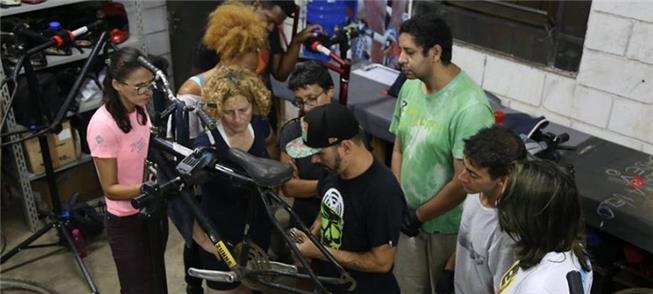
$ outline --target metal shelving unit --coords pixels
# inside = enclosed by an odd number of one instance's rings
[[[29,4],[23,3],[19,6],[8,7],[4,8],[0,8],[0,17],[4,17],[12,15],[20,14],[33,11],[42,10],[60,6],[72,4],[89,1],[90,0],[49,0],[44,2],[36,4]]]
[[[42,225],[39,221],[37,207],[32,190],[31,183],[27,178],[27,168],[22,146],[21,144],[13,144],[11,147],[11,151],[13,156],[16,170],[18,174],[20,190],[22,193],[24,215],[30,230],[35,231]],[[8,132],[17,131],[19,128],[15,120],[13,109],[9,109],[8,116],[6,122]],[[7,105],[7,101],[10,95],[7,85],[5,83],[0,91],[2,98],[3,109],[6,109]],[[4,80],[5,76],[4,69],[0,60],[0,80]],[[8,138],[12,141],[19,139],[19,135],[13,135]]]
[[[37,206],[32,188],[32,182],[44,176],[43,174],[35,175],[28,171],[23,150],[22,144],[12,144],[11,149],[16,175],[20,189],[26,223],[32,231],[38,230],[42,225],[38,215]],[[143,7],[139,0],[122,0],[117,2],[124,3],[130,22],[130,38],[119,47],[130,46],[145,49],[143,32],[143,28],[141,16]],[[39,4],[23,4],[17,7],[0,8],[0,17],[3,17],[83,2],[92,0],[49,0]],[[78,52],[69,56],[47,56],[48,60],[47,68],[82,60],[88,57],[91,49],[85,49],[83,53]],[[92,111],[102,105],[101,93],[98,93],[90,99],[80,102],[79,112]],[[73,162],[56,168],[54,172],[59,172],[87,162],[91,161],[90,155],[82,154],[80,158]],[[6,123],[8,132],[17,131],[24,128],[16,123],[13,111],[10,109]],[[5,106],[10,95],[8,87],[5,83],[0,90],[1,98],[0,102]],[[4,81],[6,77],[0,60],[0,81]],[[9,140],[19,139],[19,135],[12,135]]]
[[[65,164],[54,169],[54,172],[57,173],[74,167],[87,162],[90,162],[92,158],[89,154],[82,153],[78,159],[72,162]],[[45,173],[37,174],[33,174],[29,172],[26,175],[29,181],[35,181],[44,177],[45,177]]]

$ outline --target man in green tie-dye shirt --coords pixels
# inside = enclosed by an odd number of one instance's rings
[[[395,262],[395,271],[402,293],[431,293],[447,260],[454,252],[461,213],[460,203],[464,200],[465,192],[454,176],[463,170],[463,140],[473,135],[482,128],[493,124],[493,112],[483,91],[465,72],[451,62],[452,40],[450,29],[442,19],[424,15],[410,18],[401,27],[399,41],[401,52],[399,62],[408,79],[401,89],[390,128],[396,134],[392,158],[392,170],[399,180],[405,195],[410,210],[406,213],[402,230],[406,235],[402,234]]]

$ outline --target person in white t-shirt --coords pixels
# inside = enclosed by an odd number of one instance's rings
[[[584,247],[581,233],[584,225],[581,213],[581,206],[577,188],[571,174],[553,162],[542,160],[517,163],[508,180],[507,186],[498,203],[499,223],[501,227],[515,242],[515,253],[517,259],[503,276],[497,292],[501,294],[526,293],[590,293],[592,281],[592,273],[589,257]],[[569,283],[569,275],[577,276],[577,283]]]

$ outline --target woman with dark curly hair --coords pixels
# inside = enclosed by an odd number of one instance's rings
[[[538,160],[517,164],[508,180],[507,187],[498,203],[499,221],[500,226],[515,242],[515,251],[517,260],[502,278],[498,293],[504,294],[521,293],[569,293],[570,286],[567,281],[567,274],[575,271],[580,273],[582,293],[590,293],[592,281],[592,273],[589,257],[582,243],[583,224],[580,200],[574,179],[569,173],[551,161]]]
[[[208,106],[208,112],[217,122],[217,129],[212,133],[216,144],[210,144],[207,134],[200,135],[195,142],[198,147],[209,146],[216,149],[219,162],[228,162],[227,153],[230,148],[238,148],[258,157],[269,157],[269,148],[275,145],[270,126],[265,117],[270,108],[270,92],[258,76],[248,70],[232,67],[219,67],[207,81],[203,91],[203,100]],[[202,186],[201,207],[220,233],[222,238],[228,243],[236,245],[243,240],[246,220],[251,198],[255,201],[260,201],[255,191],[234,184],[231,178],[224,176],[218,176]],[[193,230],[193,239],[202,249],[200,253],[203,268],[215,270],[228,270],[227,264],[215,257],[215,248],[199,225],[195,222]],[[254,242],[265,251],[269,245],[271,225],[262,203],[257,203],[256,219],[249,229],[249,235]],[[223,283],[207,281],[209,293],[224,293],[219,291],[228,291],[228,293],[246,293],[250,290],[239,283]]]

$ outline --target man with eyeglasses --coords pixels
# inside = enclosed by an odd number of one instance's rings
[[[293,209],[298,215],[303,223],[309,225],[313,223],[320,209],[320,200],[317,194],[317,180],[326,174],[326,170],[322,167],[311,162],[310,157],[293,159],[287,154],[286,145],[292,140],[301,136],[300,118],[307,112],[316,107],[330,103],[334,96],[334,87],[332,79],[328,71],[321,63],[314,61],[308,61],[298,65],[289,78],[288,86],[295,96],[293,103],[299,108],[299,117],[289,121],[281,128],[279,139],[281,153],[280,160],[285,163],[291,164],[295,170],[293,178],[288,181],[281,187],[285,196],[294,198]],[[296,226],[294,219],[290,226]]]

